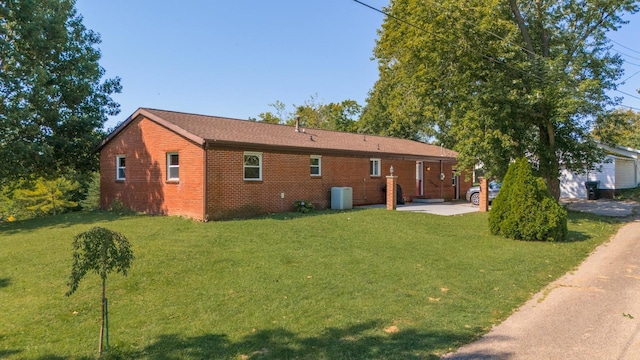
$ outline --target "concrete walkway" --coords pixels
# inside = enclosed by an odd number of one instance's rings
[[[600,246],[576,271],[567,274],[536,295],[509,318],[495,327],[478,341],[462,347],[456,353],[445,355],[443,359],[499,359],[503,360],[538,359],[640,359],[640,219],[627,224],[608,242]]]
[[[396,211],[407,211],[434,214],[444,216],[448,216],[459,215],[474,212],[478,212],[479,208],[466,201],[455,201],[453,202],[416,203],[410,203],[401,205],[397,205]],[[386,204],[377,204],[373,205],[358,206],[357,208],[385,208]]]
[[[459,215],[474,212],[479,212],[479,207],[465,201],[456,201],[454,202],[430,203],[411,203],[397,206],[397,211],[406,211],[435,214],[445,216]]]

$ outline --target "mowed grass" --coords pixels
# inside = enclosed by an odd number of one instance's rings
[[[202,223],[175,217],[119,216],[105,212],[67,214],[44,219],[0,224],[0,359],[73,359],[97,357],[100,312],[100,281],[96,275],[88,275],[72,297],[64,297],[72,262],[72,238],[94,226],[101,226],[123,233],[131,241],[135,258],[128,277],[113,273],[108,279],[110,356],[116,358],[165,359],[359,359],[431,359],[476,339],[551,281],[577,266],[595,247],[608,239],[620,225],[614,221],[572,212],[569,225],[571,241],[565,243],[519,242],[489,235],[486,214],[477,213],[451,217],[377,209],[340,212],[316,212],[309,215],[281,214],[259,219]]]

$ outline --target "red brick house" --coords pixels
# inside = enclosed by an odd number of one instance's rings
[[[470,184],[452,175],[456,162],[456,152],[441,147],[403,139],[296,127],[193,114],[141,108],[134,113],[100,144],[101,208],[109,208],[115,199],[133,210],[153,214],[180,215],[202,220],[249,216],[263,213],[291,211],[296,200],[310,200],[316,208],[330,208],[331,187],[352,187],[352,205],[383,204],[385,195],[382,190],[392,165],[407,201],[417,198],[441,198],[447,200],[463,197]]]

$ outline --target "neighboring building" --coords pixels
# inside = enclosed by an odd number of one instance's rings
[[[640,185],[640,166],[639,162],[640,150],[623,147],[613,147],[602,144],[598,144],[607,154],[604,162],[596,165],[596,170],[587,172],[586,174],[576,174],[563,169],[560,178],[561,198],[587,198],[587,191],[585,185],[585,181],[599,181],[599,191],[600,197],[613,198],[616,190],[634,188]]]
[[[266,213],[291,211],[296,200],[310,200],[317,209],[331,207],[331,187],[352,187],[352,205],[381,204],[385,202],[383,188],[391,165],[408,202],[417,197],[428,198],[456,199],[465,193],[470,183],[461,181],[465,176],[453,177],[457,153],[441,147],[404,139],[313,129],[152,109],[140,108],[100,144],[101,208],[109,208],[115,199],[133,210],[153,214],[180,215],[202,220],[251,216]]]

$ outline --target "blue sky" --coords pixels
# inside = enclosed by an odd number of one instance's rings
[[[105,126],[110,127],[125,119],[139,107],[147,107],[245,119],[273,109],[268,105],[278,100],[286,104],[289,110],[315,96],[322,104],[350,99],[364,105],[368,93],[378,78],[377,65],[371,59],[377,33],[384,19],[383,15],[350,0],[289,0],[263,1],[253,0],[172,2],[144,0],[77,0],[77,10],[84,18],[84,26],[101,34],[102,66],[107,70],[106,77],[122,77],[123,92],[113,97],[121,105],[121,114],[109,120]],[[624,46],[614,44],[615,49],[628,55],[623,58],[636,65],[627,64],[624,79],[640,71],[640,15],[626,16],[632,22],[609,36]],[[619,93],[612,94],[625,97],[623,104],[640,109],[640,73],[632,77],[619,89],[639,99]],[[368,4],[380,9],[389,3],[385,0],[366,0]]]

